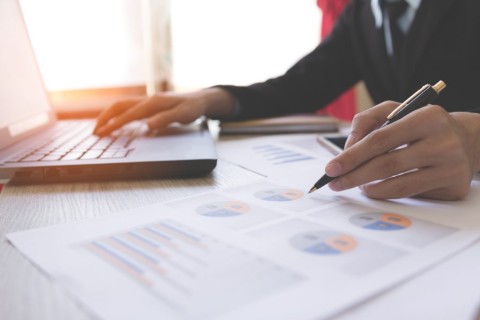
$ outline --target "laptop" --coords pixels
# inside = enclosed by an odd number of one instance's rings
[[[107,137],[101,138],[92,135],[95,120],[57,120],[52,110],[33,52],[18,0],[1,0],[0,5],[0,39],[2,46],[0,53],[0,178],[9,179],[15,183],[34,183],[76,181],[99,181],[103,180],[200,176],[209,173],[215,168],[217,161],[214,140],[205,123],[196,123],[189,125],[173,125],[163,130],[150,131],[143,121],[130,124]]]

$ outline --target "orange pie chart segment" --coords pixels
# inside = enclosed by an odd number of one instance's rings
[[[221,202],[216,202],[203,205],[197,208],[196,211],[201,215],[209,217],[230,217],[239,216],[248,213],[250,209],[248,205],[242,202],[238,201],[219,201]]]
[[[290,244],[297,249],[307,253],[319,255],[335,255],[344,254],[353,250],[357,247],[357,241],[351,236],[333,231],[320,230],[316,231],[313,231],[301,233],[294,236],[290,239]]]
[[[403,230],[408,228],[412,226],[412,221],[408,218],[404,216],[397,214],[393,213],[373,212],[358,214],[350,218],[350,222],[362,228],[371,230],[382,231],[392,231]]]
[[[294,189],[282,188],[277,188],[275,189],[271,189],[259,191],[254,194],[257,198],[267,201],[272,201],[283,202],[292,201],[300,199],[304,196],[304,192],[299,190]]]

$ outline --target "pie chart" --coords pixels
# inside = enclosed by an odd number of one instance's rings
[[[294,248],[307,253],[319,255],[337,255],[346,253],[355,249],[357,245],[357,241],[351,236],[333,231],[317,230],[319,231],[311,231],[297,234],[290,239],[290,243]]]
[[[254,194],[257,198],[267,201],[274,201],[281,202],[298,200],[304,196],[304,192],[295,189],[279,188],[271,189],[259,191]]]
[[[250,210],[250,207],[246,204],[239,201],[221,201],[219,202],[215,202],[203,205],[197,208],[196,211],[201,215],[211,217],[229,217],[238,216],[242,215],[246,213]]]
[[[412,225],[412,221],[408,218],[398,214],[390,213],[374,212],[369,213],[365,213],[359,214],[354,216],[349,219],[351,223],[365,229],[381,231],[390,231],[403,230],[410,227]]]

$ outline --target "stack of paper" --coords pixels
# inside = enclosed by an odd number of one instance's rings
[[[381,202],[359,204],[366,201],[358,192],[351,192],[341,199],[324,190],[308,195],[302,189],[306,182],[298,177],[286,176],[294,185],[287,185],[265,180],[229,189],[216,190],[99,219],[9,234],[6,238],[54,280],[65,288],[100,319],[165,319],[188,320],[210,319],[223,320],[258,319],[327,319],[400,283],[437,264],[471,244],[478,238],[478,216],[476,209],[480,198],[474,196],[461,203],[441,202],[433,203],[410,199],[415,205]],[[474,186],[476,196],[480,188]]]

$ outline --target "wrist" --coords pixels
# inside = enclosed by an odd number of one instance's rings
[[[470,130],[472,138],[473,153],[474,161],[474,167],[476,172],[480,172],[480,114],[474,114],[473,119]]]
[[[461,122],[467,133],[467,144],[471,152],[472,167],[476,172],[480,172],[480,114],[475,113],[463,112],[452,113],[452,116]]]
[[[225,118],[232,117],[235,113],[235,107],[236,101],[234,97],[227,91],[220,88],[212,87],[200,91],[199,94],[201,95],[200,99],[202,99],[202,104],[204,108],[204,113],[207,117],[214,118]]]

